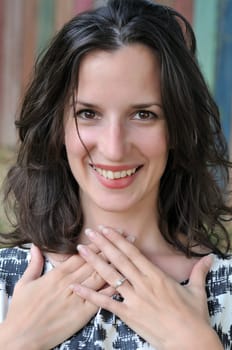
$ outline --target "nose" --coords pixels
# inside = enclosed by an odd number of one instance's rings
[[[122,121],[115,121],[106,124],[99,138],[99,151],[103,154],[105,158],[113,162],[117,162],[122,161],[126,154],[127,154],[129,145],[128,138],[127,128]]]

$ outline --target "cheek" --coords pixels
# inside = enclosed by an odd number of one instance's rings
[[[142,137],[140,137],[140,146],[142,151],[143,149],[143,153],[149,158],[157,158],[161,157],[165,159],[166,160],[168,153],[168,136],[166,130],[166,129],[161,128],[161,129],[154,130],[156,131],[145,135]]]
[[[69,159],[73,156],[75,156],[83,152],[84,149],[79,138],[76,128],[75,124],[76,123],[69,120],[66,124],[65,127],[65,144],[67,155]]]
[[[82,158],[86,156],[91,150],[94,144],[94,136],[90,129],[83,128],[79,126],[79,135],[78,132],[77,133],[75,122],[71,120],[72,121],[68,121],[65,127],[65,145],[68,157],[69,158],[74,157],[78,158]]]

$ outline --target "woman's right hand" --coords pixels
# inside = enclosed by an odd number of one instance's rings
[[[98,307],[83,299],[73,292],[71,286],[76,283],[78,283],[95,290],[100,290],[107,295],[113,295],[114,289],[110,287],[105,288],[105,282],[83,258],[77,254],[72,256],[66,261],[41,277],[44,264],[44,259],[40,251],[37,247],[33,246],[31,251],[32,255],[31,261],[23,276],[16,285],[8,313],[6,319],[0,327],[0,347],[6,350],[11,349],[19,350],[23,349],[38,350],[48,350],[63,342],[88,323],[97,311]]]

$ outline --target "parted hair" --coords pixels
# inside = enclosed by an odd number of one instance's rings
[[[16,162],[8,172],[5,182],[5,200],[10,208],[10,216],[14,221],[11,233],[1,235],[2,243],[9,245],[19,245],[32,242],[45,251],[69,253],[76,252],[76,243],[85,219],[83,214],[79,197],[79,187],[71,172],[67,159],[64,141],[64,115],[67,104],[73,98],[78,86],[78,72],[81,60],[93,50],[115,51],[124,46],[138,43],[148,46],[159,59],[161,72],[161,94],[163,107],[168,129],[170,147],[167,165],[161,180],[159,196],[160,230],[167,241],[188,256],[194,255],[194,244],[199,245],[224,256],[229,250],[229,236],[225,222],[231,220],[232,210],[228,203],[226,191],[228,187],[230,164],[226,142],[222,133],[218,109],[211,95],[198,66],[196,55],[196,40],[192,29],[188,21],[173,9],[160,5],[148,0],[111,0],[104,6],[75,16],[58,32],[36,62],[31,83],[26,92],[16,124],[19,134],[20,144]],[[186,240],[180,240],[180,232],[185,235]]]

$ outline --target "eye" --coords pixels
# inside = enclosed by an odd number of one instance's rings
[[[134,114],[133,119],[138,120],[148,120],[157,119],[158,117],[159,116],[155,113],[147,110],[140,110],[142,111],[138,111]]]
[[[77,110],[76,116],[82,119],[87,120],[99,119],[99,118],[96,113],[95,111],[88,109],[82,109],[78,111]]]

